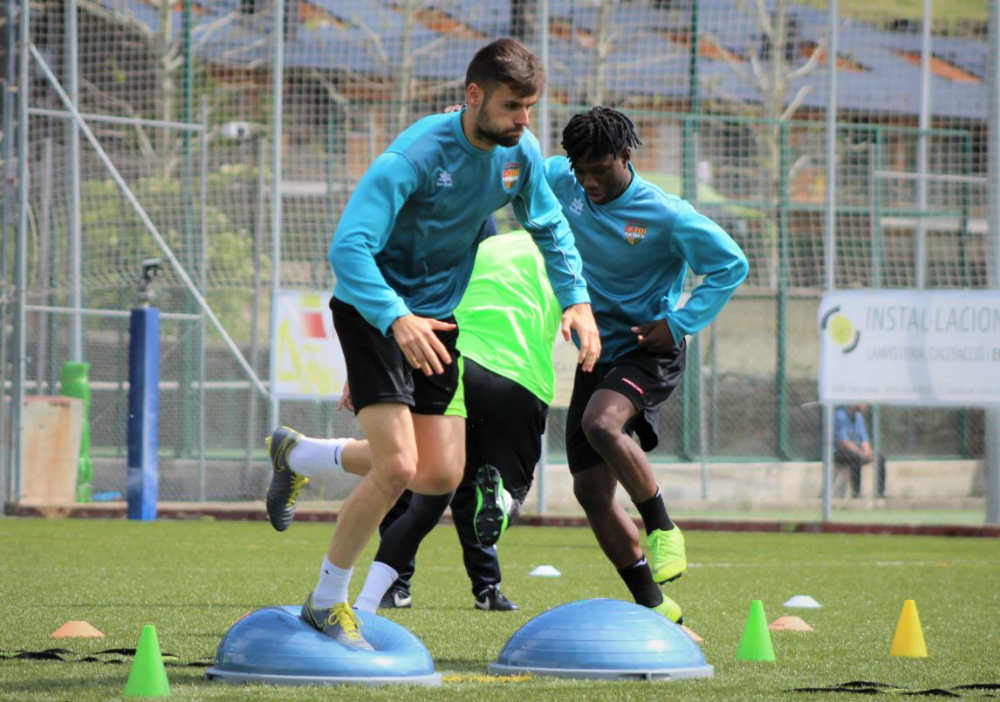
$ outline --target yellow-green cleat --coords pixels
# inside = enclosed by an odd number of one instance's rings
[[[652,609],[674,623],[679,624],[683,624],[683,615],[680,605],[664,594],[662,603]]]
[[[684,573],[687,567],[686,552],[684,538],[680,529],[675,525],[671,530],[654,530],[647,537],[647,545],[651,570],[654,581],[660,584],[677,579]]]
[[[370,651],[374,650],[373,646],[362,636],[360,629],[360,622],[356,614],[346,602],[334,604],[331,608],[316,608],[313,603],[313,594],[310,593],[301,610],[301,618],[324,634],[332,638],[339,643],[349,648]]]
[[[278,531],[284,531],[291,523],[294,516],[295,502],[300,491],[309,481],[307,477],[292,470],[288,462],[288,457],[291,450],[302,438],[302,434],[287,427],[278,427],[266,440],[273,468],[273,473],[266,499],[266,511],[272,526]]]

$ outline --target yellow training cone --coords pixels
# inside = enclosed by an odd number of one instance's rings
[[[909,599],[904,602],[896,628],[895,634],[890,651],[891,656],[922,658],[929,656],[927,650],[915,602],[914,600]]]

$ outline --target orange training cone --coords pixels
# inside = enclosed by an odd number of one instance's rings
[[[694,631],[686,626],[682,624],[678,626],[696,643],[703,643],[704,641],[703,637],[702,637]]]
[[[785,615],[778,618],[767,627],[771,631],[793,631],[812,632],[815,630],[800,617]]]
[[[123,697],[170,697],[169,683],[164,666],[155,628],[148,624],[143,626]]]
[[[51,638],[100,638],[105,637],[103,633],[87,621],[75,621],[71,620],[66,622],[61,626],[51,633]]]
[[[926,658],[928,654],[915,602],[913,599],[907,599],[904,603],[898,620],[894,637],[890,651],[891,656],[919,658]]]
[[[752,600],[750,609],[736,655],[736,660],[775,662],[776,659],[761,600]]]

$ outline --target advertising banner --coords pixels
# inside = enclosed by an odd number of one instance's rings
[[[819,394],[821,401],[834,403],[863,402],[883,404],[966,407],[1000,405],[1000,290],[885,290],[867,289],[830,292],[824,295],[818,313],[820,352]]]
[[[346,367],[340,345],[335,333],[328,304],[329,293],[287,290],[278,292],[277,331],[274,345],[275,361],[272,365],[271,386],[280,399],[327,399],[338,400],[347,378]]]

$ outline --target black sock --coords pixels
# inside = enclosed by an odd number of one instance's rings
[[[664,501],[661,492],[658,488],[656,494],[651,498],[636,505],[644,524],[647,534],[657,529],[668,530],[672,529],[674,525],[667,513]]]
[[[438,495],[424,495],[414,493],[407,509],[383,531],[375,559],[393,568],[399,573],[412,573],[412,564],[422,539],[431,531],[447,508],[452,494]]]
[[[653,580],[651,571],[645,556],[635,563],[617,570],[637,604],[648,607],[655,607],[663,602],[663,595],[659,588]]]

